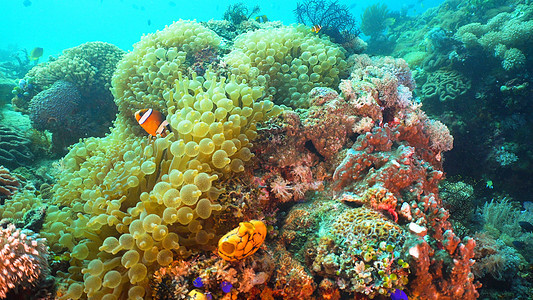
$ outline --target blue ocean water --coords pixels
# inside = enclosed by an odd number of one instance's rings
[[[173,0],[51,0],[2,0],[3,15],[0,19],[0,49],[32,49],[36,47],[44,48],[44,59],[50,55],[57,56],[65,49],[90,41],[102,41],[112,43],[125,50],[132,50],[132,44],[140,40],[142,34],[154,32],[179,19],[195,19],[199,21],[207,21],[211,19],[222,19],[225,9],[231,4],[243,2],[250,7],[259,4],[262,14],[267,15],[270,20],[279,20],[286,24],[290,24],[296,21],[293,11],[298,1],[284,1],[278,0],[260,1],[198,0],[193,1]],[[419,14],[431,7],[437,6],[443,1],[437,0],[424,1],[420,0],[396,1],[380,1],[385,4],[393,11],[408,7],[410,14]],[[379,1],[358,1],[342,0],[338,3],[347,5],[359,21],[362,11],[367,7]]]

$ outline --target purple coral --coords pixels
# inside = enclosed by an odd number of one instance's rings
[[[60,150],[86,136],[102,136],[107,130],[116,112],[116,108],[111,100],[101,95],[93,95],[90,99],[86,97],[82,96],[76,85],[70,82],[60,80],[55,82],[50,88],[39,93],[31,100],[29,107],[30,118],[35,129],[42,130],[49,130],[53,135],[53,143],[56,150]]]
[[[50,89],[42,91],[31,100],[29,108],[30,118],[35,129],[42,130],[48,130],[53,133],[59,133],[66,130],[70,130],[70,126],[74,123],[73,117],[81,102],[81,95],[76,86],[72,83],[64,81],[57,81]]]

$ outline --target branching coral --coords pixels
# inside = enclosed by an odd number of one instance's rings
[[[249,19],[254,15],[258,14],[260,11],[260,7],[257,5],[250,9],[246,5],[245,3],[239,2],[240,3],[230,4],[224,13],[223,19],[229,21],[235,25],[239,25],[243,22]]]
[[[351,41],[356,39],[359,34],[359,30],[356,25],[355,19],[346,5],[339,4],[337,0],[330,1],[307,0],[297,4],[297,7],[294,11],[298,22],[311,27],[319,24],[322,27],[321,32],[331,37],[332,41],[341,44],[349,44]]]

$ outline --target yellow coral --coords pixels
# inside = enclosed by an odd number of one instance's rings
[[[345,60],[345,50],[332,42],[313,33],[306,26],[300,25],[295,27],[291,26],[285,26],[278,28],[269,28],[246,33],[237,38],[234,45],[235,49],[225,57],[225,61],[233,74],[237,75],[237,80],[246,79],[253,86],[264,86],[267,94],[272,95],[275,103],[296,107],[308,107],[307,95],[312,88],[319,86],[336,87],[339,82],[339,76],[345,73],[347,69],[347,64]]]
[[[337,237],[344,237],[348,235],[352,235],[356,237],[352,240],[357,240],[360,244],[377,245],[383,241],[393,244],[397,244],[403,237],[403,230],[395,223],[386,219],[382,214],[374,210],[363,207],[357,208],[349,208],[337,217],[334,221],[331,228],[333,234]]]
[[[53,200],[42,233],[52,245],[52,251],[63,252],[65,248],[70,255],[69,274],[60,274],[69,284],[61,299],[97,298],[116,299],[141,299],[149,294],[149,276],[159,267],[168,265],[179,256],[189,255],[191,250],[213,241],[215,229],[214,213],[222,208],[217,199],[222,191],[213,185],[218,180],[243,171],[247,161],[251,160],[250,143],[256,136],[256,123],[278,114],[283,110],[268,100],[260,100],[264,93],[262,87],[252,86],[235,78],[220,78],[209,72],[202,76],[191,73],[189,77],[183,75],[184,65],[178,65],[175,60],[207,45],[217,45],[219,37],[196,22],[179,21],[161,31],[143,38],[120,64],[113,80],[113,90],[120,110],[110,134],[103,138],[88,138],[73,146],[62,162],[62,176],[54,187]],[[143,135],[133,116],[134,110],[150,106],[165,113],[173,133],[151,140]],[[160,69],[171,59],[178,67],[167,74]],[[157,78],[150,78],[153,69]]]
[[[139,109],[150,108],[165,112],[166,108],[163,93],[168,93],[180,73],[187,74],[187,70],[191,63],[191,55],[196,52],[209,47],[218,49],[221,38],[209,29],[194,21],[180,20],[168,26],[164,30],[143,36],[140,42],[136,43],[133,51],[125,55],[118,65],[112,80],[112,91],[119,109],[124,115],[129,116]]]

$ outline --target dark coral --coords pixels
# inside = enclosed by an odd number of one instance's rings
[[[319,25],[323,27],[320,32],[329,36],[333,42],[340,44],[347,44],[356,39],[360,32],[355,20],[354,16],[350,13],[349,8],[345,5],[339,4],[338,1],[327,1],[309,0],[297,4],[297,7],[294,11],[298,22],[310,26]]]
[[[79,138],[87,136],[98,136],[105,132],[109,126],[116,109],[105,109],[109,102],[103,97],[95,97],[92,102],[86,101],[76,86],[72,83],[65,81],[57,81],[48,89],[41,92],[31,99],[29,108],[30,118],[35,129],[42,130],[49,130],[53,135],[53,144],[57,151],[62,149],[57,147],[65,147],[76,142]]]
[[[117,109],[110,91],[111,78],[118,62],[122,58],[124,51],[113,45],[101,42],[89,42],[76,47],[65,50],[60,57],[51,59],[47,63],[38,65],[28,72],[24,80],[33,84],[33,91],[23,98],[18,95],[13,100],[14,105],[23,112],[29,112],[36,129],[43,130],[48,130],[53,133],[54,152],[63,152],[65,147],[75,142],[80,138],[88,136],[104,136],[116,115]]]
[[[243,2],[233,4],[229,5],[224,13],[223,19],[229,21],[235,25],[238,25],[245,21],[249,19],[255,14],[259,13],[260,7],[257,5],[249,9]]]
[[[21,166],[25,166],[33,160],[34,156],[30,149],[30,140],[20,133],[7,126],[0,124],[0,165],[13,169],[17,168]]]
[[[365,8],[365,9],[361,17],[362,21],[361,24],[361,29],[364,34],[370,36],[374,37],[382,34],[387,27],[387,19],[389,15],[389,11],[386,4],[376,3]]]

